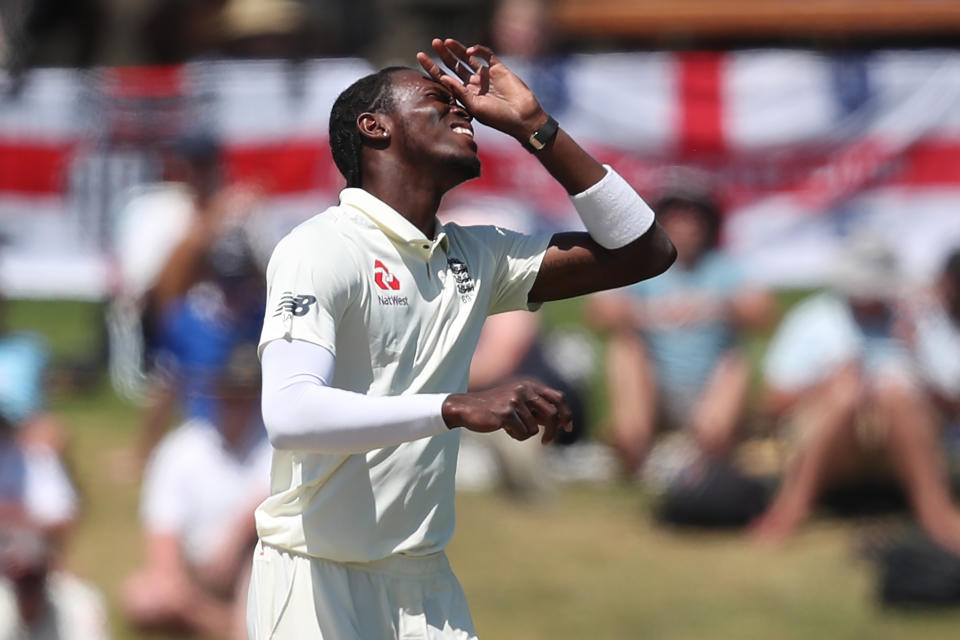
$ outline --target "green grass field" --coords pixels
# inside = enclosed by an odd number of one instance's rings
[[[486,639],[605,639],[746,640],[842,639],[859,640],[946,640],[960,636],[960,610],[904,614],[884,611],[875,604],[873,568],[855,552],[863,533],[885,525],[879,521],[817,520],[785,549],[756,549],[739,534],[693,534],[666,530],[653,525],[648,512],[649,501],[634,487],[618,483],[610,486],[568,488],[547,504],[517,502],[495,494],[458,495],[458,529],[448,555],[469,597],[480,636]],[[69,566],[101,587],[111,604],[114,638],[124,640],[144,637],[125,626],[115,609],[116,595],[125,574],[136,565],[141,551],[137,519],[138,485],[122,472],[136,434],[137,410],[117,399],[102,379],[83,392],[62,392],[53,397],[53,408],[71,424],[70,458],[84,501],[83,514],[69,552]],[[61,332],[60,328],[92,317],[84,306],[56,305],[49,327],[38,327],[29,304],[11,309],[12,324],[49,332],[56,356],[82,360],[92,343],[73,327]]]

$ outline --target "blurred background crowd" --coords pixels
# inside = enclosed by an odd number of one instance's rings
[[[951,47],[960,31],[960,6],[932,0],[739,0],[727,2],[634,0],[7,0],[0,9],[0,431],[0,638],[102,638],[160,632],[240,639],[248,555],[255,539],[252,509],[268,492],[270,448],[259,420],[257,342],[263,314],[265,264],[277,239],[334,201],[342,183],[327,149],[327,119],[333,99],[355,79],[384,64],[407,64],[437,35],[490,43],[574,138],[626,177],[652,205],[678,249],[678,263],[656,280],[552,307],[541,314],[511,313],[489,319],[471,368],[470,386],[480,389],[518,375],[533,376],[568,393],[577,428],[549,447],[465,433],[457,481],[463,493],[502,491],[523,506],[553,501],[570,486],[624,487],[667,532],[681,527],[730,529],[744,549],[783,548],[817,515],[893,513],[914,525],[905,537],[884,531],[861,541],[862,551],[878,563],[878,594],[887,604],[960,604],[960,513],[955,504],[960,465],[960,52]],[[567,198],[525,150],[495,131],[477,131],[484,176],[448,194],[442,218],[533,232],[580,227]],[[123,577],[106,585],[75,567],[90,543],[86,485],[108,502],[132,486],[140,509],[109,516],[116,544],[139,549],[111,571]],[[99,428],[84,432],[70,408],[90,397]],[[116,455],[85,462],[74,448],[90,441]],[[91,313],[66,330],[77,304]]]

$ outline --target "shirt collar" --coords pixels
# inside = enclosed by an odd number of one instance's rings
[[[428,259],[438,247],[444,251],[448,249],[449,240],[441,224],[435,219],[436,238],[431,239],[425,236],[422,231],[391,207],[371,194],[360,188],[346,188],[340,192],[340,202],[342,206],[350,206],[362,212],[386,235],[397,245],[406,246],[412,251]]]

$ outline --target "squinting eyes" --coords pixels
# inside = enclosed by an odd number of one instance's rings
[[[451,95],[435,93],[428,93],[427,97],[443,102],[447,104],[453,105],[457,104],[456,98]]]

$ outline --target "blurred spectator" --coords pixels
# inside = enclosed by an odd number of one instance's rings
[[[23,443],[15,429],[9,421],[0,419],[0,519],[4,524],[41,529],[59,542],[75,518],[77,509],[77,496],[68,476],[55,452],[45,444],[37,442]]]
[[[556,444],[569,445],[583,438],[587,422],[582,388],[555,365],[541,330],[541,314],[524,311],[517,311],[490,316],[485,322],[471,362],[468,385],[470,390],[480,390],[494,387],[512,378],[530,377],[565,393],[573,415],[574,431],[557,433]],[[517,496],[531,497],[552,490],[553,484],[546,470],[543,447],[536,437],[519,443],[509,437],[501,438],[496,434],[485,434],[481,437],[464,432],[457,478],[459,488],[483,488],[491,484],[498,484]],[[530,213],[518,205],[502,200],[480,201],[474,200],[471,205],[454,208],[441,216],[444,223],[452,222],[463,226],[478,225],[494,225],[526,233],[533,232],[534,222]]]
[[[77,496],[61,461],[66,438],[66,429],[59,418],[45,408],[46,369],[48,353],[42,339],[29,333],[0,333],[0,517],[4,523],[40,528],[60,541],[76,516]],[[2,300],[0,300],[0,318],[2,318]]]
[[[542,0],[501,0],[497,5],[491,23],[492,45],[499,55],[516,56],[529,59],[536,59],[552,50],[554,30],[551,21],[551,17]]]
[[[555,114],[562,113],[569,103],[569,93],[566,74],[566,58],[555,51],[555,29],[550,11],[543,0],[500,0],[491,20],[491,34],[493,50],[501,57],[509,57],[510,66],[531,88],[546,111]]]
[[[261,193],[247,184],[220,185],[221,158],[218,142],[205,134],[190,134],[177,140],[164,162],[170,182],[145,187],[133,196],[119,215],[116,245],[123,286],[112,310],[113,377],[120,388],[150,371],[148,406],[145,413],[140,454],[146,456],[174,418],[178,407],[185,416],[212,419],[213,406],[204,385],[211,373],[222,367],[232,346],[258,337],[263,310],[264,286],[262,270],[247,223]]]
[[[891,470],[900,480],[919,522],[931,538],[948,549],[960,552],[960,517],[951,501],[942,452],[937,438],[938,426],[930,400],[925,392],[904,333],[903,280],[892,248],[875,238],[864,236],[855,238],[836,259],[832,275],[832,290],[806,299],[790,310],[773,338],[764,366],[770,406],[794,441],[793,456],[781,486],[768,511],[757,521],[754,531],[757,539],[775,542],[787,538],[805,521],[822,490],[839,482],[885,477]]]
[[[7,640],[105,640],[109,637],[105,604],[101,595],[89,585],[73,576],[53,568],[54,550],[41,533],[29,529],[7,529],[0,532],[0,566],[3,578],[0,582],[0,638]]]
[[[167,435],[153,453],[145,473],[141,510],[145,530],[146,556],[143,566],[128,580],[124,592],[125,611],[133,623],[143,629],[199,632],[213,638],[245,637],[244,617],[250,557],[256,538],[253,512],[256,505],[268,495],[271,449],[262,426],[259,409],[259,364],[254,343],[234,348],[228,363],[218,375],[214,393],[221,406],[215,425],[199,419],[190,420]]]
[[[41,336],[28,332],[6,332],[3,325],[4,302],[0,296],[0,415],[17,427],[20,441],[24,443],[34,443],[46,446],[57,456],[62,455],[67,435],[67,430],[61,419],[46,407],[46,390],[49,353],[46,343]]]
[[[539,314],[521,311],[493,315],[486,320],[470,368],[469,390],[489,389],[513,378],[532,378],[564,393],[573,414],[573,431],[559,433],[553,446],[565,447],[582,441],[587,429],[587,419],[582,388],[554,366],[541,330]],[[534,497],[552,492],[555,486],[543,446],[537,437],[519,443],[504,434],[485,434],[481,437],[464,433],[462,437],[462,460],[458,467],[458,486],[481,488],[489,484],[498,484],[515,496]],[[485,464],[483,454],[478,457],[478,450],[486,451],[493,460]],[[577,456],[564,456],[564,465],[574,464]]]
[[[749,376],[749,363],[736,342],[742,330],[765,325],[773,309],[769,294],[745,287],[740,267],[718,248],[721,218],[712,201],[699,195],[668,195],[657,205],[658,219],[677,247],[678,260],[664,275],[628,288],[595,296],[590,300],[589,317],[597,327],[610,333],[607,354],[607,380],[613,440],[627,473],[635,473],[651,453],[658,431],[676,430],[679,435],[664,440],[643,471],[650,481],[665,487],[682,471],[697,459],[721,459],[728,455],[743,417]]]
[[[922,301],[919,309],[913,310],[911,340],[914,344],[920,370],[938,405],[944,412],[954,432],[960,425],[960,248],[948,257],[938,278],[931,296]]]

